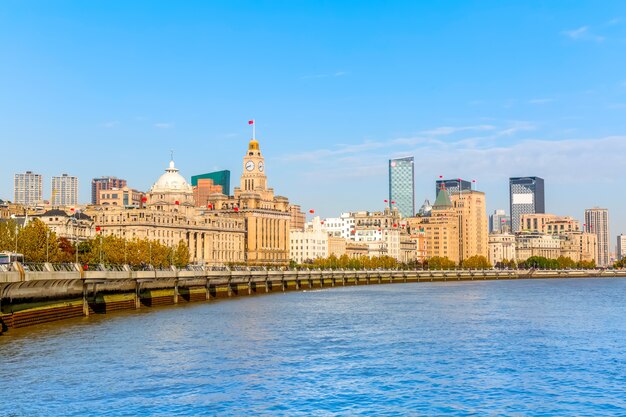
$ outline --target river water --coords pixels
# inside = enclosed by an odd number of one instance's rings
[[[102,416],[180,416],[212,415],[323,416],[504,415],[626,415],[626,279],[577,279],[376,285],[295,292],[99,316],[13,330],[0,337],[0,416]]]

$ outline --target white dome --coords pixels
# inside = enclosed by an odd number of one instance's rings
[[[168,192],[175,192],[192,193],[193,191],[192,187],[186,181],[183,176],[179,174],[179,170],[174,165],[174,161],[172,160],[169,165],[169,167],[166,171],[157,181],[152,187],[150,191],[151,193]]]

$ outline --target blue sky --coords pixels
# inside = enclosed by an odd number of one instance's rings
[[[434,199],[434,181],[439,177],[477,179],[478,188],[486,192],[489,210],[508,207],[508,176],[533,175],[545,177],[547,211],[582,218],[584,208],[598,205],[610,208],[613,235],[626,232],[626,208],[624,168],[626,149],[626,4],[622,1],[557,2],[447,1],[436,2],[390,1],[223,1],[219,2],[33,1],[6,0],[0,4],[0,139],[3,156],[0,166],[0,198],[12,199],[13,173],[31,170],[45,174],[45,198],[50,198],[50,176],[66,172],[79,177],[81,201],[88,202],[90,178],[107,174],[126,178],[132,187],[147,190],[167,166],[170,149],[174,149],[176,163],[185,177],[216,169],[231,169],[237,182],[250,131],[246,120],[255,118],[271,186],[281,195],[329,217],[348,210],[381,209],[387,190],[387,159],[412,154],[416,159],[416,197]]]

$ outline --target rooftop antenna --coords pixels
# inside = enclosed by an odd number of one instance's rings
[[[174,152],[171,148],[170,152],[171,156],[171,160],[173,161],[173,158]]]

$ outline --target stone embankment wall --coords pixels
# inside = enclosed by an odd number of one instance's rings
[[[20,271],[0,272],[0,331],[68,318],[101,314],[124,309],[132,309],[204,301],[221,298],[328,287],[416,282],[555,278],[626,277],[626,270],[567,270],[563,271],[519,270],[501,271],[497,270],[403,271],[376,270],[368,271],[294,271],[203,271],[172,270],[162,271],[92,271],[30,272]]]

